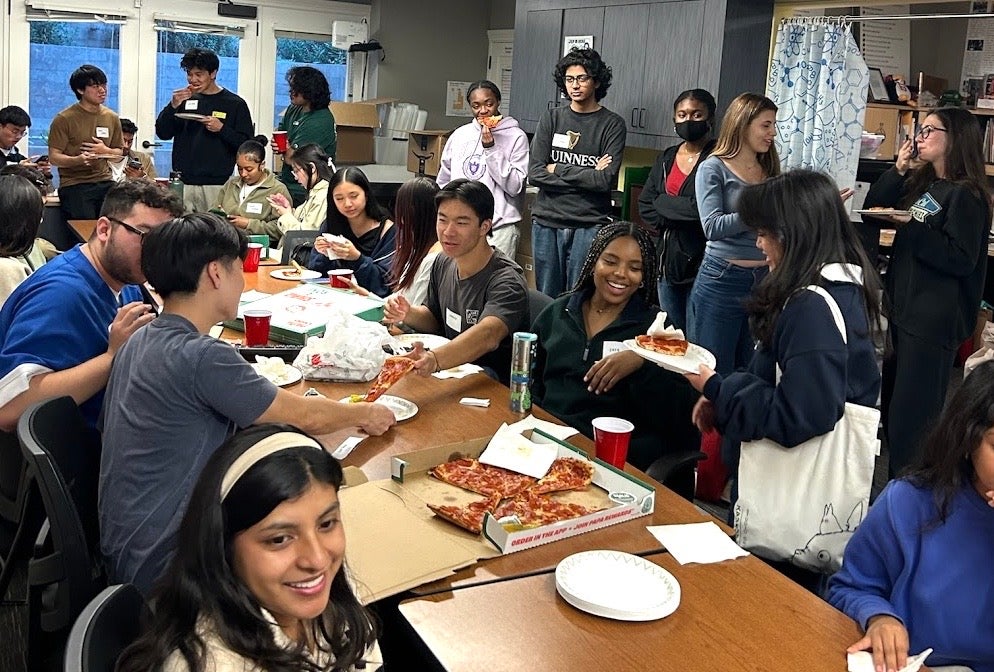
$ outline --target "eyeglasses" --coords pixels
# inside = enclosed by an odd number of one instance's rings
[[[24,137],[27,133],[27,127],[22,127],[16,126],[12,124],[2,124],[14,138],[20,139]]]
[[[927,125],[920,128],[917,134],[921,139],[927,139],[933,131],[937,131],[947,133],[947,129],[940,128],[929,125]]]
[[[585,84],[593,78],[590,75],[585,74],[581,75],[573,76],[569,75],[565,75],[563,79],[566,84],[572,84],[575,82],[581,84]]]
[[[121,226],[132,233],[139,236],[142,240],[150,231],[138,228],[121,220],[111,217],[107,217],[108,220]]]

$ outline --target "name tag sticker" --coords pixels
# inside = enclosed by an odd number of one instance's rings
[[[188,111],[193,110],[197,110],[198,108],[199,100],[195,99],[189,99],[184,102],[184,109]]]
[[[109,128],[107,127],[97,126],[95,130],[95,134],[97,138],[110,138]]]
[[[220,111],[212,111],[212,116],[219,119],[225,119],[226,117],[226,112]]]
[[[445,322],[448,327],[458,332],[462,333],[462,321],[460,315],[446,308],[445,313]]]
[[[622,352],[629,349],[621,342],[615,341],[606,341],[603,343],[602,358],[618,352]]]
[[[569,147],[569,139],[567,135],[559,133],[554,133],[552,140],[552,146],[554,147],[568,149]]]
[[[248,203],[245,207],[246,212],[249,214],[262,214],[262,203]]]

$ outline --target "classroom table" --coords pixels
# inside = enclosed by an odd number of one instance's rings
[[[680,565],[667,553],[645,556],[674,575],[681,587],[681,603],[673,614],[657,621],[627,622],[593,616],[572,606],[557,594],[554,571],[402,601],[399,608],[401,614],[444,668],[450,672],[520,670],[566,671],[647,670],[687,672],[801,670],[808,672],[843,672],[846,668],[846,648],[861,637],[857,623],[752,556],[710,565]]]
[[[78,237],[79,241],[77,242],[84,242],[88,241],[96,226],[98,220],[68,220],[68,225],[73,234]]]

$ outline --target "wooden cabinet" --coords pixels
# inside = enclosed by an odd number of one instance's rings
[[[731,100],[742,91],[764,91],[772,23],[773,0],[517,0],[515,24],[515,66],[512,73],[512,103],[509,111],[527,132],[534,132],[540,117],[551,105],[564,104],[552,80],[552,70],[562,53],[564,36],[594,35],[594,47],[612,68],[613,80],[604,104],[627,121],[629,146],[663,148],[679,141],[673,129],[672,102],[681,91],[692,88],[705,88],[717,96],[720,114]]]

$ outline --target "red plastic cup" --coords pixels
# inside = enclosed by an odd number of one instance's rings
[[[614,417],[597,417],[592,422],[594,432],[596,457],[620,469],[625,466],[631,435],[634,429],[634,425],[625,419]]]
[[[333,269],[328,272],[331,288],[350,289],[352,285],[353,275],[353,271],[350,269]]]
[[[280,131],[278,130],[273,132],[273,139],[276,145],[277,151],[279,153],[286,153],[288,146],[288,135],[287,131]]]
[[[265,310],[246,310],[243,315],[245,330],[245,345],[249,347],[264,346],[268,344],[271,319],[272,315],[271,311]]]
[[[248,248],[246,257],[243,263],[243,272],[254,272],[258,271],[259,266],[261,259],[261,255],[263,246],[258,243],[248,243]]]

